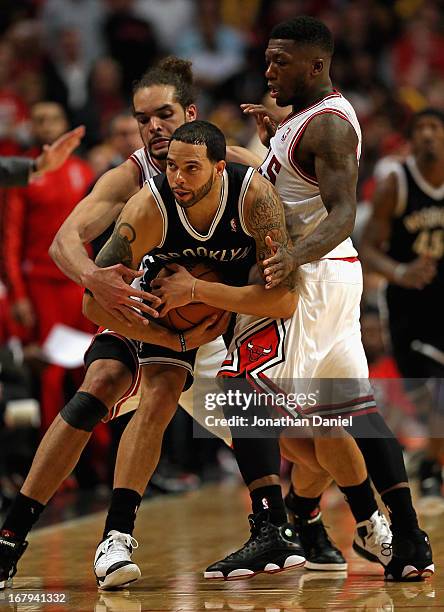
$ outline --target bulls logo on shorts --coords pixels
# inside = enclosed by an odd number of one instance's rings
[[[239,376],[256,377],[278,363],[284,360],[284,350],[285,328],[283,321],[266,319],[258,322],[233,339],[231,349],[217,376],[235,377]]]

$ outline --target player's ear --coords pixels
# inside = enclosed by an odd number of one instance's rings
[[[185,108],[185,116],[186,122],[190,122],[196,120],[197,116],[197,109],[196,105],[192,104]]]
[[[215,164],[215,166],[217,174],[221,176],[223,173],[225,169],[226,165],[226,161],[225,160],[221,160]]]

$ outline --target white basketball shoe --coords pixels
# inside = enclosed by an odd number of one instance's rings
[[[104,590],[121,588],[140,578],[141,572],[139,568],[131,559],[131,555],[134,549],[138,548],[138,542],[130,535],[112,529],[105,540],[100,543],[97,549],[94,561],[94,570],[99,588]]]
[[[391,549],[392,534],[386,517],[377,509],[368,520],[357,523],[353,543],[353,549],[357,554],[371,562],[378,562],[385,566],[389,563],[392,557],[392,547]]]

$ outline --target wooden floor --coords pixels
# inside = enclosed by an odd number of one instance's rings
[[[437,570],[434,578],[424,583],[384,584],[381,567],[359,559],[350,549],[353,527],[350,513],[341,500],[333,495],[323,515],[333,537],[349,561],[348,574],[337,572],[312,572],[302,569],[292,570],[270,576],[261,575],[249,580],[233,582],[203,581],[202,572],[206,566],[236,548],[248,538],[248,499],[237,485],[212,486],[181,497],[161,497],[143,504],[139,512],[135,536],[141,545],[133,556],[142,569],[142,579],[124,592],[97,592],[92,569],[92,561],[103,524],[104,514],[100,513],[37,531],[30,538],[30,546],[21,561],[13,588],[0,593],[0,612],[11,610],[122,612],[156,611],[259,610],[270,612],[317,610],[389,612],[397,610],[444,610],[444,527],[444,515],[424,519],[422,523],[429,533],[433,545]],[[33,603],[7,605],[16,596],[23,597],[29,592],[36,594],[65,593],[69,601],[64,605]]]

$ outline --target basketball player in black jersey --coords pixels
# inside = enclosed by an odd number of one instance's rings
[[[431,437],[419,470],[420,490],[426,501],[442,500],[442,480],[440,456],[443,452],[443,431],[444,405],[439,400],[439,383],[430,379],[444,379],[444,327],[442,321],[444,309],[444,112],[430,108],[417,113],[412,120],[411,131],[412,155],[395,169],[377,189],[374,199],[373,215],[364,234],[362,253],[370,267],[385,276],[388,281],[386,295],[392,351],[413,402],[429,411]]]
[[[263,285],[248,285],[249,274],[255,261],[260,262],[269,251],[264,238],[271,230],[280,244],[289,244],[282,205],[272,185],[250,167],[225,163],[225,139],[219,129],[207,122],[196,121],[180,126],[172,136],[167,159],[167,173],[151,180],[123,209],[112,236],[97,257],[98,265],[109,266],[120,262],[136,270],[147,251],[154,265],[186,258],[206,259],[214,263],[231,284],[217,286],[224,309],[253,315],[288,318],[294,311],[298,300],[293,290],[294,281],[291,275],[283,285],[269,292]],[[134,441],[134,456],[127,470],[121,469],[126,486],[143,494],[151,474],[151,465],[159,459],[163,432],[176,410],[180,394],[191,381],[196,351],[187,349],[186,342],[181,338],[182,351],[168,350],[147,342],[146,326],[140,325],[131,327],[131,337],[144,341],[139,351],[142,364],[142,395],[145,409],[137,413],[139,434]],[[287,523],[277,473],[269,476],[271,486],[262,489],[262,497],[269,495],[270,511],[261,522],[261,532],[266,534],[266,547],[251,571],[263,571],[268,563],[283,569],[304,564],[305,558],[294,528]],[[129,333],[122,325],[97,304],[92,296],[85,296],[85,314],[95,322],[121,333]],[[100,583],[100,551],[100,546],[96,558],[96,574]],[[265,460],[259,452],[249,460],[259,464]],[[152,415],[158,413],[160,401],[162,418],[152,423]],[[139,465],[139,470],[134,474],[133,465]],[[281,505],[274,503],[277,495]],[[192,283],[189,288],[192,297]]]

